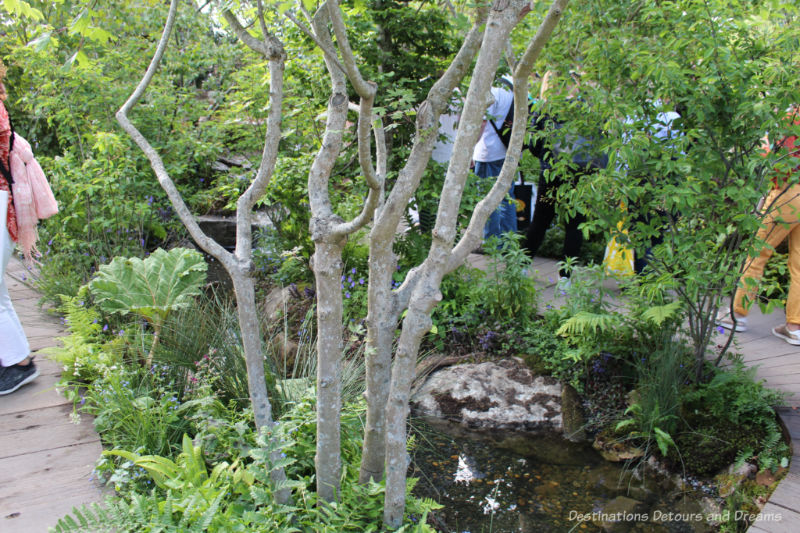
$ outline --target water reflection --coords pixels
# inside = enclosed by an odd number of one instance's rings
[[[460,428],[436,427],[417,421],[415,427],[417,441],[410,474],[421,479],[415,491],[418,495],[431,497],[445,506],[434,517],[435,527],[441,531],[464,533],[515,532],[519,533],[625,531],[686,533],[711,531],[694,494],[682,492],[664,480],[652,478],[639,479],[621,465],[604,461],[588,443],[574,444],[558,438],[546,437],[531,439],[497,433],[489,435],[466,432]],[[676,519],[668,521],[655,520],[655,516],[665,516],[671,512]],[[611,520],[620,517],[621,521],[611,525]]]

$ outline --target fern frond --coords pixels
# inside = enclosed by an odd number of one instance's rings
[[[646,321],[651,322],[658,326],[662,325],[665,321],[676,318],[681,308],[681,302],[677,300],[664,305],[654,306],[647,309],[642,313],[641,318]]]
[[[565,321],[557,331],[557,335],[564,336],[582,336],[590,333],[594,335],[610,331],[620,323],[620,318],[616,315],[605,313],[594,313],[586,311],[580,311]]]

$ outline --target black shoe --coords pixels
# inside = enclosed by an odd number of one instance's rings
[[[32,381],[39,376],[39,372],[32,359],[28,365],[15,365],[8,367],[4,367],[0,373],[0,395],[4,395],[12,393],[24,385]]]

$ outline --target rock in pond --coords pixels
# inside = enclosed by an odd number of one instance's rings
[[[498,361],[452,366],[434,372],[412,396],[412,406],[418,414],[436,419],[444,419],[471,429],[520,431],[528,433],[561,433],[563,429],[561,402],[562,388],[559,382],[551,377],[536,376],[518,359],[504,359]]]

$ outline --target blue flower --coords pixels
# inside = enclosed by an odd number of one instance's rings
[[[346,291],[345,294],[345,298],[349,299],[350,297],[351,299],[351,295],[349,291]]]
[[[723,334],[725,330],[724,329],[722,326],[717,326],[716,329],[719,334]]]

